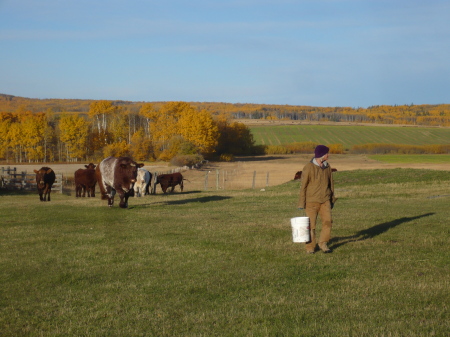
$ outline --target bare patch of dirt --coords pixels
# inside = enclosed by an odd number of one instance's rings
[[[293,180],[296,172],[301,170],[311,160],[312,155],[272,155],[248,157],[238,157],[235,162],[210,162],[199,169],[183,170],[182,174],[187,180],[185,184],[185,190],[203,190],[206,185],[211,189],[219,188],[230,189],[251,188],[253,180],[257,188],[262,188],[267,185],[274,186]],[[382,169],[405,168],[442,170],[450,170],[450,166],[446,164],[389,164],[370,159],[364,155],[353,155],[347,154],[341,155],[331,154],[329,160],[331,167],[336,168],[339,172],[360,169]],[[76,170],[83,167],[86,163],[64,164],[56,164],[0,165],[0,167],[16,167],[19,172],[26,171],[31,174],[34,169],[38,169],[44,166],[50,167],[57,173],[63,174],[67,178],[71,180]],[[151,172],[166,172],[174,168],[165,163],[157,163],[144,166]]]

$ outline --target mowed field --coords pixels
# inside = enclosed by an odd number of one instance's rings
[[[312,142],[320,144],[342,144],[345,149],[350,149],[353,145],[373,143],[419,145],[450,144],[450,128],[411,127],[393,126],[348,125],[343,125],[339,123],[323,125],[299,124],[284,125],[280,121],[279,125],[258,125],[250,124],[248,125],[254,137],[256,144],[265,145],[276,145],[287,144],[297,142]]]
[[[291,181],[264,189],[216,190],[205,191],[190,189],[182,193],[160,194],[130,199],[130,209],[110,208],[99,198],[76,198],[69,192],[53,194],[51,202],[40,202],[36,193],[0,192],[0,336],[336,336],[447,336],[449,329],[450,278],[449,227],[450,171],[396,168],[339,171],[334,174],[338,200],[333,211],[332,254],[306,254],[302,243],[292,243],[290,218],[305,215],[297,209],[299,181]]]

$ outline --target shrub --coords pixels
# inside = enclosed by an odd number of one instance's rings
[[[342,144],[330,144],[328,146],[330,150],[329,152],[333,154],[343,154],[344,152],[344,148]]]
[[[292,152],[284,146],[282,145],[268,145],[265,149],[265,154],[289,154]]]
[[[202,156],[198,154],[194,154],[196,155],[178,155],[174,157],[170,160],[170,164],[174,166],[192,166],[204,160],[203,156]]]
[[[290,152],[291,153],[314,153],[314,151],[315,147],[320,144],[318,144],[313,142],[297,142],[289,144],[285,145],[285,146]]]
[[[233,154],[221,154],[219,160],[225,162],[234,162],[235,159]]]

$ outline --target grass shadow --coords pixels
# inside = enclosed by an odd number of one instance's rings
[[[164,202],[164,204],[169,205],[175,205],[186,204],[194,202],[198,202],[203,203],[219,201],[230,199],[232,198],[228,196],[222,196],[212,195],[214,196],[209,196],[197,198],[170,201]]]
[[[222,196],[212,195],[214,196],[209,196],[197,198],[193,198],[180,200],[160,201],[159,201],[149,204],[136,205],[132,207],[128,207],[131,209],[137,207],[145,207],[157,205],[180,205],[192,203],[196,203],[198,202],[203,203],[219,201],[230,199],[233,197],[226,196]]]
[[[249,156],[235,157],[236,162],[237,161],[246,162],[265,161],[277,160],[288,159],[287,157],[283,156],[266,156],[260,155],[262,156]]]
[[[386,232],[391,229],[401,224],[416,220],[425,217],[430,216],[436,213],[426,213],[424,214],[412,217],[404,217],[387,222],[376,225],[367,229],[362,230],[358,232],[354,235],[345,237],[335,237],[330,240],[330,246],[334,249],[351,242],[360,241],[370,239],[375,237]]]

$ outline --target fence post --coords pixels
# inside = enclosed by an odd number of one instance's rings
[[[267,172],[266,181],[266,187],[270,186],[269,185],[269,171]]]
[[[153,179],[153,184],[151,188],[151,195],[156,194],[156,184],[158,172],[154,172],[153,174],[152,181]]]
[[[216,173],[216,190],[219,190],[219,178],[220,172],[217,168]]]
[[[58,175],[60,176],[60,188],[59,190],[61,194],[63,191],[63,176],[62,174]]]
[[[253,176],[252,188],[253,188],[254,190],[255,186],[256,172],[257,171],[254,171]]]
[[[208,173],[207,171],[205,175],[204,190],[208,190]]]

